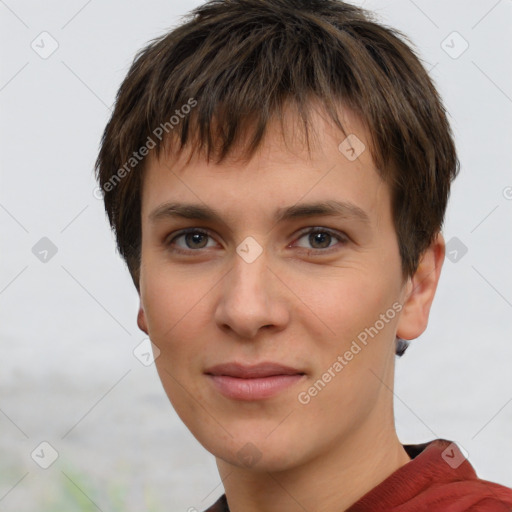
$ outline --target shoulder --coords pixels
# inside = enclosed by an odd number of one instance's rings
[[[443,439],[437,439],[430,442],[416,445],[403,445],[411,460],[392,474],[380,484],[370,491],[350,508],[348,512],[373,512],[377,510],[384,512],[403,512],[407,511],[422,512],[512,512],[512,489],[496,483],[480,479],[473,468],[456,443]]]
[[[512,489],[496,483],[478,478],[472,480],[467,480],[460,482],[454,482],[447,486],[448,492],[451,487],[460,504],[460,508],[453,509],[462,512],[512,512]]]
[[[438,487],[434,486],[430,489],[431,494],[430,499],[432,505],[436,506],[435,510],[455,512],[512,512],[512,489],[496,483],[476,478],[477,479],[466,480],[458,482],[451,482]]]
[[[432,442],[417,446],[420,452],[416,469],[422,475],[430,474],[429,482],[418,494],[415,498],[419,503],[423,500],[430,505],[424,511],[469,512],[512,512],[512,489],[500,484],[479,478],[470,463],[455,442],[439,439]]]

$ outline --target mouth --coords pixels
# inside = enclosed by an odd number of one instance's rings
[[[304,379],[306,374],[301,370],[275,363],[267,362],[252,366],[231,362],[209,368],[205,372],[217,391],[229,399],[249,401],[266,399],[274,396],[300,381]]]

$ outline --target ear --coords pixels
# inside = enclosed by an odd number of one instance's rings
[[[420,336],[426,329],[428,322],[429,314],[436,290],[445,256],[445,241],[440,231],[432,244],[428,247],[421,257],[418,267],[414,275],[409,278],[405,286],[405,297],[403,303],[403,307],[397,327],[397,336],[406,340],[411,340]]]
[[[140,329],[145,333],[148,335],[148,331],[145,314],[142,304],[142,302],[140,302],[139,310],[137,316],[137,324]]]

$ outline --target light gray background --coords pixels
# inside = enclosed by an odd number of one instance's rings
[[[134,357],[133,350],[146,336],[135,326],[138,299],[125,266],[116,253],[100,200],[94,197],[93,165],[101,136],[117,90],[137,50],[170,27],[199,2],[153,0],[145,2],[58,0],[42,2],[0,1],[1,66],[0,77],[0,262],[0,510],[8,512],[59,510],[58,501],[66,499],[64,510],[186,511],[189,506],[202,511],[223,492],[213,457],[190,435],[169,404],[153,366],[146,367]],[[397,360],[396,395],[396,423],[402,443],[420,443],[439,437],[455,440],[469,452],[469,458],[480,477],[512,487],[512,228],[511,116],[512,110],[512,2],[491,0],[376,0],[358,3],[378,12],[382,21],[403,31],[412,38],[433,77],[449,111],[461,162],[461,173],[453,187],[444,230],[447,242],[456,236],[468,251],[455,262],[446,260],[427,332],[414,342],[402,359]],[[45,471],[32,460],[31,453],[45,440],[59,452],[59,458]],[[59,251],[44,264],[31,251],[42,237],[48,237]],[[43,30],[59,43],[58,49],[45,60],[31,48],[31,42],[50,50],[52,42]],[[451,32],[457,31],[470,47],[456,59],[464,41]],[[127,502],[116,506],[116,492]]]

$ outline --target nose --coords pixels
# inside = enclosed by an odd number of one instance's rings
[[[260,330],[272,328],[277,331],[284,329],[289,320],[289,310],[287,306],[285,290],[283,285],[269,266],[265,251],[257,259],[249,263],[237,254],[233,255],[233,267],[224,277],[219,293],[219,299],[215,312],[215,320],[220,329],[233,331],[238,336],[245,339],[251,339],[257,336]]]

